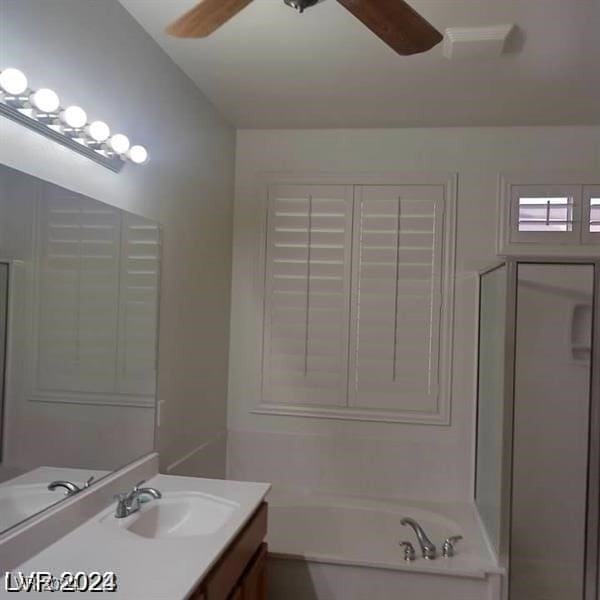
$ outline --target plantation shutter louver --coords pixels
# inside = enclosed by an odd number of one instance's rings
[[[268,226],[266,260],[263,364],[263,397],[265,401],[280,404],[307,404],[329,406],[345,405],[347,393],[347,368],[350,277],[350,256],[352,225],[352,187],[340,185],[274,185],[269,188]]]
[[[436,411],[438,399],[438,372],[442,294],[443,223],[444,215],[444,187],[435,185],[403,186],[356,186],[354,229],[353,282],[350,354],[350,405],[357,408],[411,411]]]

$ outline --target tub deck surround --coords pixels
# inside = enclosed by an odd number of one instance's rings
[[[504,573],[489,547],[474,505],[469,503],[444,503],[405,501],[401,499],[383,499],[333,494],[302,489],[283,489],[274,487],[268,495],[270,513],[268,539],[271,556],[279,558],[299,558],[309,561],[342,565],[352,565],[410,572],[482,579],[491,574],[500,575]],[[400,524],[401,517],[410,517],[418,521],[438,550],[438,558],[429,561],[423,558],[413,530]],[[441,556],[442,542],[451,535],[462,535],[464,539],[457,543],[455,556],[446,559]],[[398,544],[404,539],[414,544],[417,559],[409,563],[403,559],[404,551]]]
[[[185,494],[210,496],[223,499],[230,509],[221,527],[200,536],[148,538],[126,531],[127,519],[121,524],[112,522],[116,503],[113,503],[64,537],[12,570],[16,572],[46,571],[58,575],[63,572],[114,571],[117,577],[117,591],[108,595],[114,600],[131,600],[136,597],[151,600],[184,600],[192,593],[258,508],[270,488],[268,484],[203,479],[175,476],[157,475],[143,485],[156,488],[162,492],[164,501],[180,498]],[[42,600],[59,597],[63,594],[45,592],[34,595]],[[76,598],[97,598],[99,593],[79,592]],[[142,511],[152,510],[152,504],[162,500],[154,500],[143,505]],[[0,597],[8,595],[2,588]]]

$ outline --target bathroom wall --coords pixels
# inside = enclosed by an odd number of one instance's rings
[[[0,119],[0,162],[99,200],[159,221],[163,227],[162,276],[160,315],[158,395],[160,402],[159,448],[162,471],[198,475],[224,475],[225,460],[226,399],[231,257],[231,229],[235,144],[235,131],[116,0],[27,0],[0,0],[0,65],[18,67],[26,73],[33,87],[53,87],[65,104],[81,104],[91,118],[104,120],[150,150],[150,163],[140,167],[128,165],[117,175],[5,119]]]
[[[307,485],[355,493],[396,494],[411,498],[458,500],[473,498],[477,328],[477,271],[495,263],[497,182],[499,171],[600,170],[600,127],[542,127],[538,128],[475,128],[367,130],[238,131],[236,169],[236,184],[228,419],[228,475],[235,478],[265,480],[288,485]],[[260,384],[260,357],[256,351],[260,342],[258,288],[258,261],[261,202],[257,184],[261,171],[315,172],[457,172],[459,177],[452,402],[451,426],[433,426],[329,420],[252,414],[251,409],[258,403]]]

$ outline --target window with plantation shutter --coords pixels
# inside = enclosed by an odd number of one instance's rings
[[[351,405],[364,408],[413,411],[435,410],[437,406],[438,370],[441,299],[444,192],[442,186],[361,186],[356,188],[354,252],[352,336],[350,358],[351,371],[350,392]]]
[[[156,329],[160,248],[159,227],[150,221],[63,189],[44,184],[37,206],[37,225],[34,278],[35,284],[35,314],[31,363],[31,388],[29,396],[31,400],[105,404],[154,405],[156,367]]]
[[[352,188],[348,186],[275,185],[269,189],[263,368],[263,397],[265,401],[289,405],[308,404],[339,406],[346,404],[351,239],[352,229]]]
[[[451,183],[446,180],[439,184],[384,185],[271,183],[268,187],[264,292],[262,401],[255,412],[332,418],[437,423],[447,422],[449,399],[448,357],[441,359],[441,352],[451,335],[451,271],[453,267],[452,214],[447,218]]]

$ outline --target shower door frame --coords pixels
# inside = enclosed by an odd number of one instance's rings
[[[505,386],[503,436],[501,521],[499,547],[499,562],[508,570],[503,597],[507,600],[510,596],[510,554],[512,519],[512,495],[514,427],[516,332],[518,271],[519,264],[590,265],[593,269],[592,347],[590,363],[590,377],[587,484],[586,497],[586,532],[582,600],[598,600],[600,596],[600,394],[600,259],[575,258],[571,259],[551,257],[516,257],[503,261],[507,268],[506,321],[505,344],[505,367],[504,382]]]
[[[588,533],[586,539],[584,583],[584,600],[597,600],[600,596],[600,431],[600,259],[594,262],[594,295],[592,315],[592,339],[590,397],[589,414],[590,421],[588,454],[587,515],[586,529]]]

